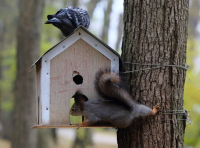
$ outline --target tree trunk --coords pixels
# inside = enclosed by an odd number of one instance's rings
[[[185,66],[186,60],[186,51],[188,15],[189,0],[181,1],[166,1],[162,0],[146,1],[141,0],[141,1],[124,0],[124,34],[122,46],[122,57],[125,62],[148,64],[165,64]],[[148,70],[144,71],[134,72],[127,75],[129,89],[134,99],[138,102],[146,105],[152,108],[157,104],[162,107],[162,111],[173,110],[182,110],[183,104],[183,94],[186,70],[175,67],[160,67],[162,68]],[[117,131],[118,147],[123,148],[182,148],[184,144],[184,139],[185,121],[180,120],[178,119],[183,119],[183,114],[176,114],[164,115],[160,113],[160,114],[153,117],[135,119],[132,125],[125,129],[120,129]],[[150,68],[154,66],[130,65],[125,64],[125,69],[131,71],[141,69]]]
[[[12,125],[12,121],[11,116],[12,114],[11,113],[13,112],[9,111],[5,111],[0,109],[0,137],[4,138],[5,139],[10,141],[12,136],[12,127],[11,129]]]
[[[108,0],[107,5],[107,9],[104,10],[104,20],[103,31],[101,37],[102,41],[105,41],[103,42],[108,43],[108,33],[110,21],[110,15],[112,11],[112,8],[113,0]]]
[[[12,125],[11,118],[12,110],[13,90],[12,85],[13,87],[13,80],[12,78],[14,74],[15,76],[14,70],[12,71],[13,59],[14,59],[13,50],[13,45],[15,42],[15,36],[14,38],[16,27],[16,23],[18,20],[18,16],[16,15],[17,9],[16,5],[18,5],[18,1],[6,0],[1,0],[0,3],[0,55],[0,123],[2,127],[1,126],[0,135],[1,137],[8,140],[11,140],[12,130]]]
[[[72,6],[78,7],[79,0],[73,0],[72,2]]]
[[[200,20],[199,16],[200,8],[199,9],[200,3],[199,5],[199,0],[194,0],[189,2],[191,2],[190,8],[189,11],[190,18],[189,16],[189,22],[188,27],[189,25],[188,29],[189,27],[189,37],[198,38],[199,36],[199,31],[197,31],[197,26],[199,23],[199,18]]]
[[[99,0],[89,0],[91,1],[87,3],[87,9],[90,16],[90,19],[92,19],[94,10],[99,2],[101,1]]]
[[[118,53],[121,52],[120,49],[121,48],[120,45],[122,37],[123,31],[123,14],[121,13],[120,12],[119,17],[118,30],[117,28],[118,32],[117,41],[116,42],[115,49]]]
[[[89,146],[93,146],[92,136],[93,134],[93,129],[82,129],[80,130],[76,130],[76,137],[73,143],[72,148],[85,148]]]
[[[30,73],[30,67],[35,61],[39,57],[40,47],[40,36],[44,3],[44,0],[31,0],[33,1],[25,0],[21,0],[20,10],[19,17],[19,21],[17,31],[17,73],[15,85],[15,101],[13,115],[14,113],[13,126],[14,129],[12,137],[12,148],[37,148],[37,131],[30,128],[35,124],[36,120],[35,102],[36,94],[35,72],[33,69]]]
[[[56,140],[56,138],[53,132],[55,132],[55,129],[38,129],[38,133],[37,138],[38,142],[37,140],[37,148],[55,148]]]

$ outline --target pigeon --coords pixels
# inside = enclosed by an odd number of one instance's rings
[[[70,6],[65,8],[60,9],[57,13],[53,15],[49,15],[47,16],[48,20],[44,23],[47,24],[51,24],[60,29],[64,36],[66,37],[70,35],[77,27],[82,26],[88,29],[90,24],[90,18],[88,12],[84,10],[77,7]]]

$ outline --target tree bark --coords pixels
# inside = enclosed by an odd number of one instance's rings
[[[122,57],[125,62],[148,64],[168,64],[185,66],[186,60],[186,50],[188,18],[188,14],[189,0],[180,1],[176,0],[172,1],[157,0],[151,1],[140,1],[124,0],[124,34],[122,46]],[[138,102],[146,105],[152,108],[157,104],[162,107],[162,111],[173,110],[182,110],[183,104],[183,94],[186,71],[184,69],[173,67],[161,67],[161,68],[131,73],[127,75],[129,89],[134,99]],[[183,114],[176,114],[164,115],[160,113],[160,114],[153,117],[135,119],[132,125],[125,129],[120,129],[117,131],[118,147],[122,148],[182,148],[184,144],[184,139],[185,121],[179,120],[183,118]],[[131,65],[126,64],[125,69],[130,71],[141,69],[150,68],[153,66]]]
[[[13,114],[14,114],[13,124],[12,147],[15,148],[37,148],[37,131],[30,128],[35,124],[36,120],[35,106],[36,90],[35,76],[35,72],[33,69],[30,73],[30,67],[35,61],[39,57],[40,47],[40,35],[42,23],[42,17],[44,5],[44,0],[21,0],[20,10],[19,15],[19,21],[17,31],[17,58],[16,56],[17,64],[17,73],[15,85],[15,101]]]

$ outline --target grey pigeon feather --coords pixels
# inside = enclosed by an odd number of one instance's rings
[[[49,15],[47,16],[48,20],[44,23],[47,24],[51,24],[60,29],[64,36],[66,37],[72,33],[77,27],[82,26],[88,29],[90,24],[90,18],[88,12],[84,10],[77,7],[74,7],[70,6],[65,8],[60,9],[57,13],[53,15]]]

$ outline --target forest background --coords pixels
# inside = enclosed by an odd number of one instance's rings
[[[89,30],[90,31],[118,52],[120,53],[123,26],[123,0],[50,0],[46,0],[45,3],[43,15],[43,21],[41,35],[41,42],[40,46],[41,50],[40,55],[41,55],[64,38],[59,30],[51,25],[45,25],[44,23],[48,14],[54,14],[61,8],[72,5],[85,9],[89,12],[91,19],[91,24]],[[1,0],[0,3],[0,139],[5,139],[0,141],[0,148],[6,139],[6,143],[10,143],[13,131],[12,126],[12,113],[14,105],[14,101],[15,97],[13,92],[15,88],[14,84],[16,76],[16,31],[19,17],[20,0]],[[199,125],[200,121],[200,90],[193,85],[195,84],[200,88],[200,46],[199,42],[200,38],[199,34],[200,32],[200,19],[199,15],[200,11],[200,0],[190,0],[188,35],[187,52],[187,62],[190,67],[187,73],[186,81],[184,91],[184,107],[191,112],[189,112],[189,116],[193,122],[191,125],[187,124],[185,135],[185,147],[200,147],[200,129]],[[52,139],[56,146],[56,134],[55,130],[52,130]],[[191,78],[191,81],[187,78]]]

